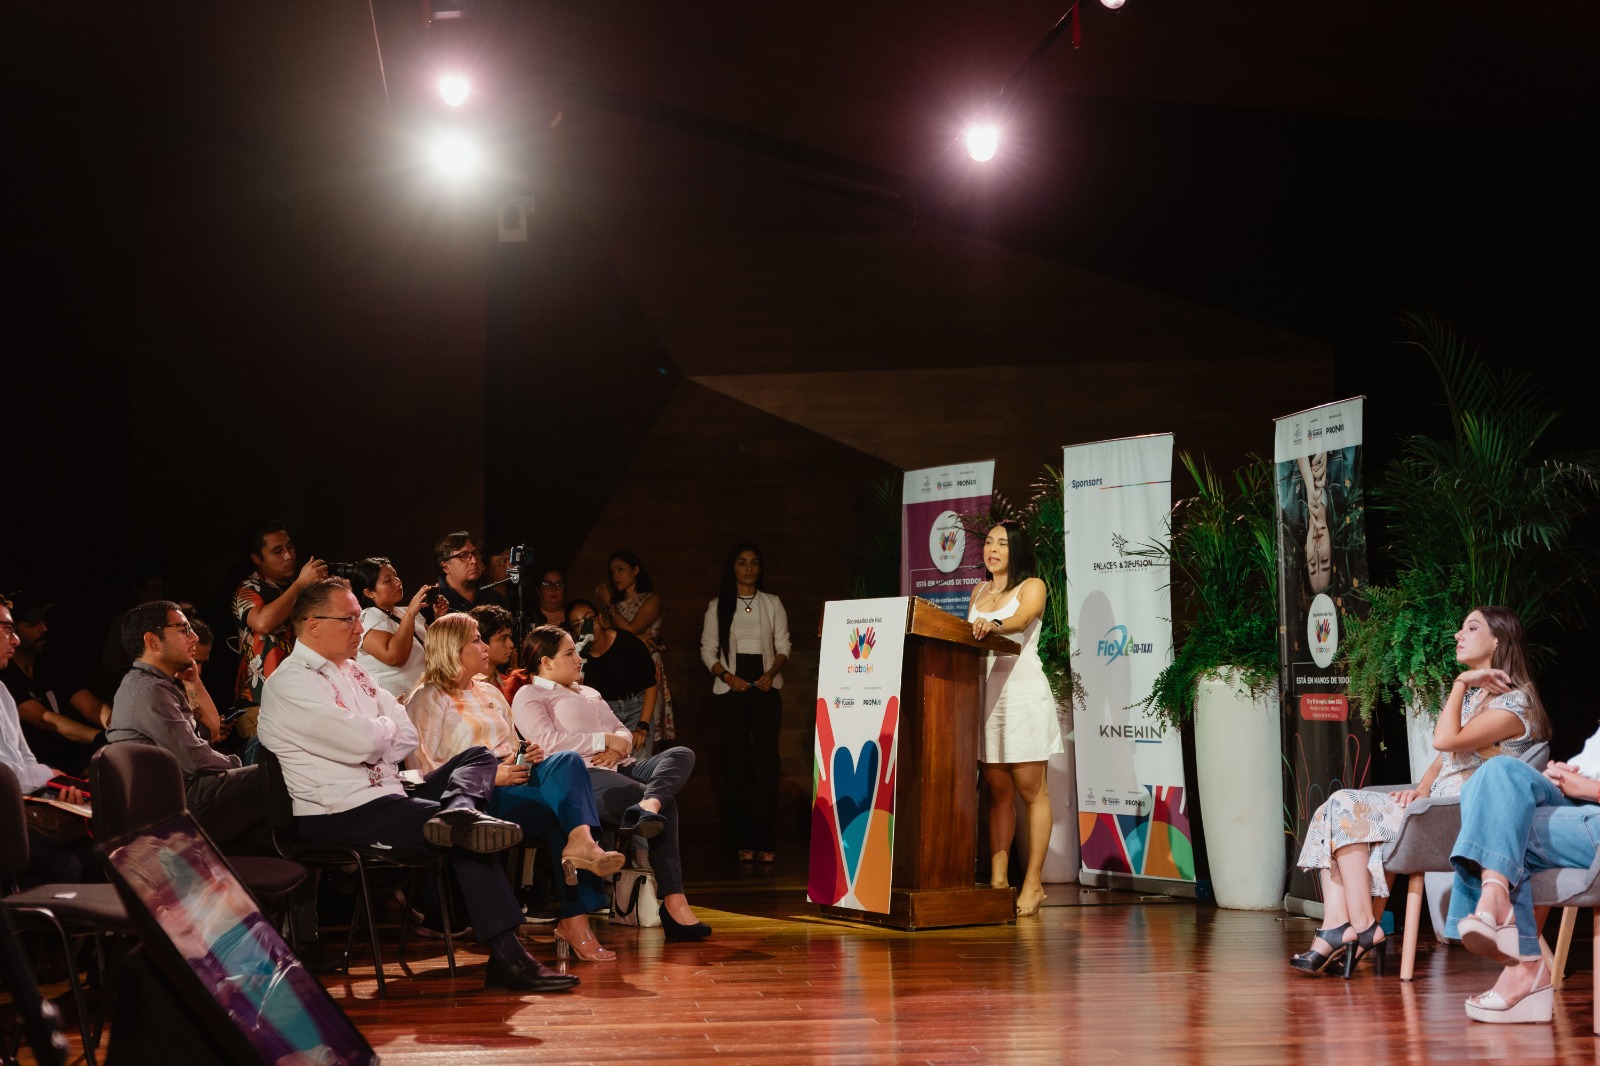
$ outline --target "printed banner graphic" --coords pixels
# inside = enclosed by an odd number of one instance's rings
[[[901,594],[920,597],[959,617],[966,617],[971,590],[984,579],[981,539],[967,535],[959,516],[988,511],[992,497],[995,462],[989,461],[906,472],[903,489]]]
[[[1193,882],[1195,868],[1179,737],[1138,706],[1172,656],[1170,569],[1164,559],[1139,553],[1168,545],[1173,439],[1170,433],[1066,447],[1063,470],[1069,615],[1072,626],[1072,659],[1087,709],[1076,718],[1075,739],[1082,865],[1085,869]]]
[[[829,602],[825,605],[818,670],[812,829],[807,899],[811,902],[878,913],[889,913],[893,854],[898,717],[909,597]]]
[[[1291,842],[1289,895],[1307,900],[1320,899],[1320,879],[1293,866],[1305,841],[1309,818],[1333,791],[1365,785],[1372,755],[1371,732],[1351,710],[1347,696],[1348,679],[1339,661],[1339,646],[1349,618],[1365,615],[1364,588],[1367,578],[1361,467],[1363,399],[1358,397],[1276,419],[1274,455],[1278,509],[1280,664],[1284,674],[1283,729]]]

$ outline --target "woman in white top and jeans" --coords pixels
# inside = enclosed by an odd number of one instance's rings
[[[726,793],[723,805],[728,835],[741,861],[774,862],[776,810],[780,775],[781,673],[791,648],[785,610],[777,597],[761,591],[762,565],[759,549],[750,542],[735,546],[724,567],[719,597],[710,601],[705,614],[700,648],[702,660],[714,678],[713,696],[723,740]]]
[[[377,684],[403,703],[421,679],[424,670],[426,625],[418,613],[427,606],[431,585],[420,588],[402,611],[395,610],[404,599],[404,586],[390,560],[384,557],[371,557],[357,563],[351,585],[363,610],[359,621],[364,634],[355,660]]]

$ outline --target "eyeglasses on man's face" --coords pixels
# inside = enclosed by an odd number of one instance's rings
[[[475,549],[456,552],[446,557],[447,561],[459,559],[466,560],[483,560],[483,555],[481,551]]]
[[[352,615],[350,616],[308,616],[313,619],[331,621],[341,623],[347,626],[353,626],[359,621],[360,615]]]
[[[194,635],[195,631],[192,624],[188,622],[181,622],[177,623],[165,623],[156,628],[160,630],[171,629],[179,629],[181,635],[187,636]]]

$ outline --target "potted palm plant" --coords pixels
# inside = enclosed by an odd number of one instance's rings
[[[1233,909],[1272,909],[1281,904],[1286,859],[1282,836],[1281,729],[1278,701],[1277,573],[1272,468],[1257,458],[1235,472],[1231,487],[1209,467],[1183,452],[1179,458],[1197,485],[1197,494],[1177,503],[1170,519],[1170,547],[1147,549],[1145,553],[1164,556],[1171,566],[1184,611],[1174,628],[1174,659],[1157,677],[1143,706],[1173,728],[1193,719],[1200,809],[1217,904]]]
[[[1573,538],[1575,525],[1600,496],[1600,451],[1557,453],[1546,437],[1557,416],[1529,374],[1491,367],[1446,325],[1431,317],[1413,314],[1404,320],[1441,381],[1449,415],[1449,435],[1437,438],[1418,433],[1408,438],[1374,491],[1377,509],[1388,515],[1388,552],[1397,565],[1393,584],[1368,588],[1370,610],[1366,620],[1352,627],[1343,648],[1350,678],[1349,691],[1367,719],[1379,702],[1400,697],[1409,711],[1414,778],[1433,759],[1429,739],[1447,687],[1457,671],[1450,636],[1466,613],[1479,604],[1508,605],[1521,616],[1535,656],[1547,655],[1551,632],[1576,618],[1576,592],[1596,573],[1596,552]]]

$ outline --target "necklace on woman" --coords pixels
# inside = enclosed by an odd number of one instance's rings
[[[744,613],[751,613],[753,609],[752,605],[755,599],[755,593],[748,597],[743,596],[736,593],[736,597],[743,605]]]

